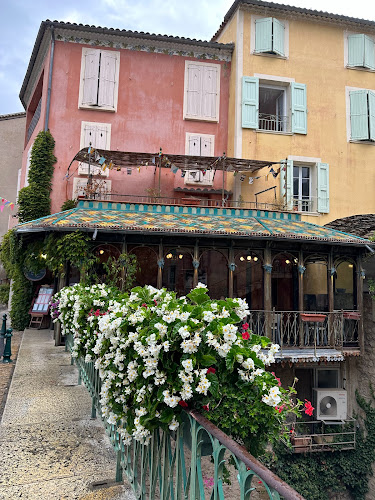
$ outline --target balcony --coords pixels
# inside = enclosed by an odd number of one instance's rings
[[[359,326],[361,317],[359,312],[355,311],[311,312],[281,311],[251,311],[247,321],[253,333],[269,337],[273,343],[280,344],[280,357],[284,358],[287,354],[298,356],[296,351],[302,349],[313,357],[318,358],[322,355],[328,358],[332,357],[333,359],[344,352],[356,354],[359,350]]]
[[[263,113],[259,113],[259,130],[269,131],[276,132],[284,132],[284,133],[289,131],[289,117],[287,116],[267,114]]]

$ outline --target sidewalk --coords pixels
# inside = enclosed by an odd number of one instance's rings
[[[55,347],[51,330],[25,330],[0,426],[0,500],[20,498],[24,499],[53,500],[95,500],[99,499],[126,500],[135,499],[130,488],[114,483],[116,465],[115,454],[102,426],[100,419],[94,420],[90,419],[91,409],[91,400],[84,386],[77,386],[77,368],[70,365],[70,355],[64,351],[64,347]]]

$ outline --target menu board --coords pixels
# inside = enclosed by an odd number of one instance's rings
[[[42,314],[48,314],[49,305],[51,298],[53,294],[53,287],[49,287],[49,285],[41,286],[39,290],[38,295],[35,300],[31,309],[31,313]]]

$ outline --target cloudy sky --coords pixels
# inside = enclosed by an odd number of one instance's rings
[[[0,34],[0,115],[23,111],[18,96],[41,21],[47,19],[163,34],[182,36],[206,40],[212,37],[234,0],[57,0],[0,0],[2,27]],[[375,20],[375,3],[368,0],[357,0],[353,2],[338,0],[273,0],[277,3],[282,3],[361,18]]]

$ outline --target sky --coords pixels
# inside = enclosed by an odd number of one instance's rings
[[[217,30],[234,0],[53,0],[0,0],[0,14],[2,22],[0,33],[0,115],[24,111],[18,96],[27,68],[41,21],[46,19],[147,32],[159,34],[165,34],[205,40],[209,40]],[[273,0],[275,2],[371,20],[375,21],[375,2],[368,0],[357,0],[353,3],[346,0]]]

